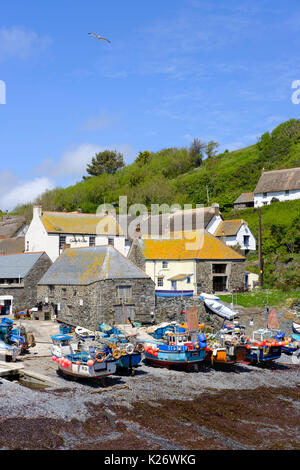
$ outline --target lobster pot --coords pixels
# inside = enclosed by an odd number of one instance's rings
[[[72,332],[72,326],[69,326],[65,324],[61,324],[63,325],[60,325],[59,330],[60,334],[67,334]]]

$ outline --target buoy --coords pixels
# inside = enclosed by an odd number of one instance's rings
[[[76,365],[79,366],[80,365],[80,361],[76,361]]]
[[[94,361],[90,359],[90,360],[87,361],[88,366],[92,367],[94,365]]]
[[[56,356],[52,356],[52,360],[55,361],[57,360]]]

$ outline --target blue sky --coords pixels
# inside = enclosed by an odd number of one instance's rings
[[[207,141],[213,139],[220,143],[220,150],[240,148],[255,143],[259,135],[288,119],[299,117],[300,106],[292,103],[292,82],[300,79],[300,4],[298,0],[283,1],[279,0],[153,0],[149,2],[138,0],[91,0],[84,2],[77,0],[26,0],[2,0],[0,14],[0,80],[6,84],[6,104],[0,104],[1,154],[0,182],[1,186],[0,207],[4,211],[20,203],[32,200],[45,189],[72,184],[79,181],[94,153],[106,148],[117,149],[123,153],[127,163],[131,163],[142,149],[155,150],[171,146],[188,146],[194,137]],[[88,32],[94,32],[110,39],[111,43],[95,40]]]

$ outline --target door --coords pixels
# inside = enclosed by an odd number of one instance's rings
[[[114,319],[116,324],[126,324],[128,323],[128,319],[129,317],[132,322],[134,321],[135,313],[135,306],[133,305],[115,305]]]
[[[216,292],[222,292],[227,290],[227,276],[214,276],[213,279],[213,291]]]

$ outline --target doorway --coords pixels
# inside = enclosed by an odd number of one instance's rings
[[[227,276],[214,276],[213,279],[213,291],[216,292],[222,292],[227,290]]]

